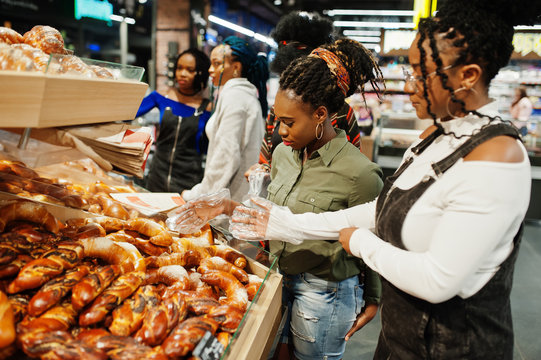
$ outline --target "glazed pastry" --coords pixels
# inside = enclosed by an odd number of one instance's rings
[[[166,355],[173,358],[185,356],[192,351],[207,331],[214,335],[218,328],[218,323],[211,319],[203,317],[194,317],[186,320],[179,324],[175,328],[162,344],[162,347]]]
[[[146,285],[139,288],[131,298],[123,302],[121,306],[117,307],[113,312],[113,321],[109,328],[112,334],[118,335],[127,336],[139,329],[143,322],[146,312],[157,305],[160,301],[160,297],[155,287],[151,285]]]
[[[12,307],[8,298],[5,293],[0,291],[0,349],[7,347],[12,344],[16,336],[14,315]]]
[[[161,246],[170,246],[173,240],[171,236],[165,227],[151,220],[142,218],[136,218],[129,221],[124,229],[136,231],[140,233],[149,237],[150,242],[156,245]]]
[[[226,293],[226,298],[222,303],[228,304],[242,311],[246,310],[248,303],[248,297],[246,289],[243,286],[232,274],[217,270],[211,270],[201,275],[201,280],[211,285],[218,287]]]
[[[222,258],[233,264],[242,270],[246,267],[247,263],[246,257],[244,255],[237,252],[231,248],[225,245],[212,245],[207,247],[207,251],[213,256],[217,256]]]
[[[0,27],[0,43],[4,43],[8,45],[21,43],[23,42],[23,38],[21,34],[10,28],[4,27]]]
[[[222,258],[217,256],[212,257],[201,260],[200,265],[198,268],[198,272],[203,274],[211,270],[218,270],[230,273],[243,283],[248,283],[248,275],[245,271],[238,267],[228,262]]]
[[[74,309],[79,310],[89,304],[110,285],[113,280],[120,274],[120,268],[115,265],[106,265],[108,266],[99,267],[86,276],[73,287],[71,299]]]
[[[5,227],[10,221],[19,220],[24,220],[33,222],[44,227],[48,230],[57,234],[60,228],[60,224],[54,216],[48,212],[45,206],[30,201],[26,201],[17,201],[4,206],[0,210],[0,232],[4,231]]]
[[[213,308],[208,312],[207,316],[220,324],[220,329],[225,332],[234,333],[237,329],[244,315],[243,312],[229,305],[222,305]]]
[[[49,26],[37,25],[23,35],[23,41],[27,44],[40,49],[44,52],[48,54],[56,53],[59,54],[65,54],[64,45],[64,41],[59,31]]]

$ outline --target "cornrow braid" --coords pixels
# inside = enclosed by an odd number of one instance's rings
[[[533,24],[541,12],[541,3],[522,0],[475,0],[448,0],[443,3],[435,18],[422,19],[419,24],[419,31],[420,37],[417,45],[421,55],[421,67],[424,88],[423,95],[428,104],[428,112],[435,122],[437,116],[432,112],[426,84],[426,53],[422,45],[427,38],[432,54],[432,59],[436,66],[436,75],[440,78],[443,88],[449,91],[451,99],[454,103],[458,103],[464,113],[472,113],[480,117],[487,117],[490,121],[486,126],[496,119],[501,120],[500,116],[492,117],[481,114],[475,110],[466,109],[464,102],[456,98],[454,89],[448,85],[448,75],[444,73],[439,46],[434,34],[442,34],[441,38],[452,46],[458,49],[458,56],[453,65],[478,64],[483,70],[482,80],[487,87],[501,67],[505,66],[509,60],[513,49],[512,42],[514,31],[513,26],[521,24]],[[474,134],[457,136],[454,132],[448,132],[457,138]]]
[[[379,94],[378,82],[383,78],[381,71],[373,55],[359,42],[349,39],[339,39],[332,44],[320,46],[337,55],[349,74],[350,81],[349,88],[345,96],[338,84],[338,79],[329,69],[326,62],[322,59],[317,57],[302,57],[295,60],[285,69],[280,78],[280,90],[293,90],[304,102],[309,103],[315,108],[325,106],[331,114],[336,113],[343,106],[346,96],[350,96],[359,88],[364,98],[364,84],[369,81]]]

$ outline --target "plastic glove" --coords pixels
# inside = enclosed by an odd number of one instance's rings
[[[253,197],[249,199],[251,207],[241,205],[236,207],[231,218],[229,230],[234,237],[241,240],[264,240],[268,223],[270,216],[270,210],[272,209],[273,203],[265,199],[258,197]]]
[[[166,224],[170,230],[185,234],[193,233],[199,230],[210,220],[224,213],[225,209],[226,203],[230,198],[230,193],[229,189],[223,189],[215,193],[203,195],[189,201],[184,205],[169,212]]]
[[[248,177],[249,185],[249,190],[248,194],[243,197],[243,204],[249,207],[253,207],[253,204],[251,202],[251,198],[266,198],[267,194],[267,187],[270,181],[270,174],[265,169],[260,167],[255,169],[251,171]]]

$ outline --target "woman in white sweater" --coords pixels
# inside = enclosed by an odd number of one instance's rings
[[[521,2],[456,0],[445,2],[434,18],[423,19],[419,25],[419,33],[408,51],[412,72],[405,72],[406,90],[419,118],[433,118],[434,123],[406,153],[399,170],[387,180],[377,201],[333,213],[309,214],[293,214],[286,209],[259,200],[261,206],[271,210],[237,209],[244,216],[233,216],[233,235],[301,243],[305,239],[339,239],[346,251],[361,258],[382,277],[383,288],[381,302],[382,329],[375,355],[375,359],[513,359],[513,332],[509,300],[514,266],[522,232],[522,223],[529,204],[531,177],[528,156],[515,128],[498,116],[496,104],[488,96],[489,83],[501,67],[506,66],[512,51],[513,26],[527,22],[539,14],[540,6],[535,9]]]
[[[264,117],[267,113],[266,90],[266,82],[269,76],[266,58],[257,55],[246,41],[236,37],[231,36],[213,50],[210,57],[211,63],[210,72],[214,85],[219,88],[214,111],[205,128],[209,143],[203,180],[191,189],[183,191],[181,195],[187,201],[204,194],[212,193],[224,188],[229,188],[232,199],[239,201],[248,191],[248,185],[243,175],[250,165],[258,161],[259,149],[264,133]]]

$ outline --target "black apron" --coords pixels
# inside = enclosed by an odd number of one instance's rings
[[[474,295],[466,299],[456,296],[442,303],[433,304],[410,295],[402,291],[382,278],[382,304],[381,311],[382,327],[374,359],[513,359],[513,333],[510,304],[510,296],[514,266],[522,234],[522,225],[514,239],[514,247],[511,253],[488,283]],[[437,180],[431,177],[406,190],[391,187],[394,182],[412,162],[411,158],[404,162],[394,175],[387,178],[377,202],[376,211],[376,230],[379,237],[399,248],[405,249],[401,236],[404,219],[411,208],[428,187]],[[432,165],[438,177],[480,144],[496,136],[505,135],[519,139],[517,130],[506,124],[499,124],[486,127],[472,137],[446,158]],[[435,140],[442,132],[438,129],[411,150],[416,154],[421,152]]]
[[[186,189],[190,189],[196,184],[200,183],[203,177],[204,171],[202,164],[203,160],[202,155],[197,149],[196,142],[196,136],[199,125],[199,118],[206,108],[209,102],[209,99],[204,99],[198,109],[190,117],[181,117],[173,114],[169,108],[165,110],[160,124],[159,133],[156,143],[156,149],[150,167],[146,182],[146,187],[149,191],[156,192],[176,192],[180,193]],[[206,136],[204,132],[203,133],[201,142],[206,141]]]

